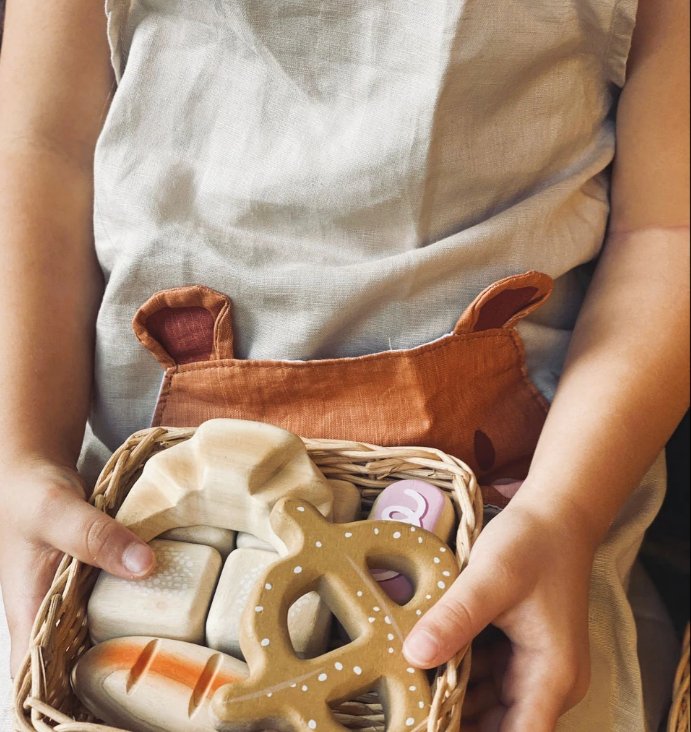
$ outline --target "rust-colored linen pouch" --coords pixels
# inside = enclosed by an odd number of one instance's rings
[[[547,403],[527,377],[523,347],[514,325],[544,302],[552,290],[552,279],[535,271],[503,279],[484,290],[463,313],[452,333],[420,347],[346,358],[305,361],[244,360],[233,357],[232,301],[225,295],[199,285],[158,292],[138,310],[133,323],[136,336],[166,370],[153,425],[196,426],[210,418],[227,417],[271,422],[304,437],[352,440],[388,446],[421,446],[438,448],[467,462],[485,486],[500,478],[524,479],[546,415]],[[493,491],[484,498],[493,503],[507,502]]]

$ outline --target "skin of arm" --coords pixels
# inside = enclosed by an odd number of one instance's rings
[[[97,12],[72,9],[63,1],[46,18],[32,2],[10,4],[6,39],[0,64],[0,216],[3,224],[0,245],[3,312],[22,316],[2,319],[4,357],[0,368],[4,385],[0,419],[16,450],[40,450],[41,454],[73,464],[77,458],[88,411],[94,324],[102,285],[91,238],[92,172],[93,151],[112,81],[103,58],[102,33],[97,33]]]
[[[676,0],[660,4],[647,0],[640,3],[626,86],[618,106],[617,149],[612,182],[612,208],[608,237],[596,274],[578,322],[561,382],[531,469],[530,482],[535,499],[564,494],[564,499],[582,514],[600,540],[630,494],[664,446],[689,405],[689,63],[689,4]],[[549,476],[560,475],[559,487],[549,486]],[[558,465],[566,456],[570,478]]]
[[[51,580],[59,549],[120,575],[133,576],[151,569],[151,553],[134,536],[83,502],[84,489],[75,468],[88,413],[92,372],[95,321],[102,285],[92,240],[93,157],[95,145],[113,88],[102,5],[92,0],[9,0],[0,66],[0,306],[4,315],[0,322],[0,340],[3,350],[0,362],[0,428],[3,432],[3,449],[0,461],[0,580],[13,642],[12,667],[15,672],[24,652],[34,614]],[[125,552],[129,551],[129,571],[124,565]]]
[[[577,323],[565,368],[526,482],[506,510],[489,524],[474,547],[469,566],[445,598],[422,619],[408,638],[404,652],[413,664],[427,668],[446,661],[492,622],[507,635],[511,646],[493,696],[485,689],[466,705],[476,713],[463,730],[500,730],[504,732],[552,732],[560,715],[585,696],[589,681],[587,618],[589,576],[596,547],[682,417],[689,402],[689,6],[684,0],[641,0],[626,84],[619,101],[609,234],[593,281]]]

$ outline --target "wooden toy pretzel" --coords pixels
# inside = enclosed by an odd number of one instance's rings
[[[271,525],[291,553],[270,568],[249,599],[243,620],[241,647],[250,667],[249,680],[218,689],[211,704],[219,732],[253,732],[270,728],[287,732],[343,732],[329,708],[335,705],[377,688],[386,712],[387,730],[393,732],[422,730],[426,727],[432,696],[427,674],[409,666],[402,653],[403,642],[417,620],[440,598],[459,573],[453,554],[439,538],[421,528],[393,521],[372,521],[330,525],[312,506],[302,501],[281,500],[271,513]],[[315,659],[298,659],[294,652],[287,633],[286,618],[290,606],[305,593],[318,589],[354,641]],[[392,568],[408,576],[417,590],[407,605],[399,606],[387,596],[370,573],[370,566]]]

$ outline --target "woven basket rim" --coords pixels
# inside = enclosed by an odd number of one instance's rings
[[[86,624],[86,606],[89,584],[96,571],[66,554],[60,561],[52,584],[41,605],[32,631],[29,651],[15,680],[13,698],[16,726],[22,732],[129,732],[77,718],[60,709],[69,699],[73,704],[68,677],[73,663],[90,645]],[[390,483],[405,478],[419,478],[443,488],[453,500],[457,515],[456,556],[461,571],[467,564],[471,549],[482,527],[482,499],[476,477],[464,462],[437,449],[425,447],[382,447],[361,442],[302,438],[310,456],[328,478],[347,480],[360,489],[366,502]],[[136,432],[115,451],[102,470],[90,500],[92,505],[113,515],[148,459],[155,454],[187,440],[196,432],[196,428],[176,428],[156,427]],[[428,726],[429,732],[449,732],[459,729],[461,710],[470,671],[470,651],[466,648],[439,671]],[[350,728],[373,728],[373,716],[368,719],[365,704]]]

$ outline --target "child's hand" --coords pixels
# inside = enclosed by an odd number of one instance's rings
[[[44,459],[31,459],[24,462],[1,466],[0,493],[0,578],[12,643],[11,664],[12,675],[16,674],[26,651],[34,618],[53,577],[61,552],[66,552],[85,562],[102,568],[115,575],[130,578],[146,576],[153,569],[154,557],[149,547],[123,526],[85,502],[83,484],[76,471]]]
[[[539,512],[520,498],[530,489],[526,485],[508,507],[486,527],[473,549],[469,565],[446,595],[417,625],[406,642],[404,650],[409,661],[416,666],[427,668],[446,662],[491,623],[501,629],[512,643],[498,699],[494,702],[488,690],[474,692],[479,696],[486,694],[487,700],[471,699],[468,703],[477,705],[477,729],[507,732],[552,732],[560,715],[584,698],[589,682],[588,618],[588,587],[596,541],[579,526],[578,517],[554,515],[547,510]]]

